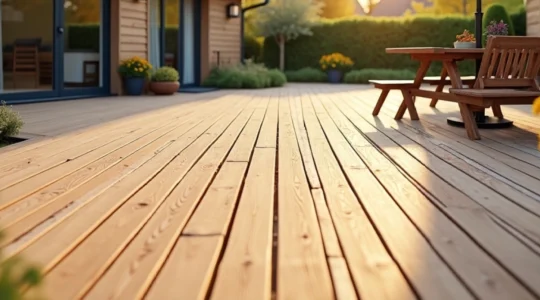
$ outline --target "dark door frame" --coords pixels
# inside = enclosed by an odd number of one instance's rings
[[[63,57],[64,53],[64,36],[65,32],[64,11],[64,0],[52,0],[51,4],[53,7],[53,26],[51,29],[53,32],[53,41],[52,45],[53,61],[52,89],[45,91],[0,93],[0,97],[8,103],[21,103],[53,101],[82,98],[96,97],[110,95],[110,69],[111,65],[110,42],[111,27],[110,0],[101,0],[102,8],[101,6],[102,20],[100,29],[102,34],[100,43],[101,49],[101,53],[100,66],[103,85],[101,87],[77,88],[64,89],[64,61]]]

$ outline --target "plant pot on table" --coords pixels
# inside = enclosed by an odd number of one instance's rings
[[[476,42],[454,42],[454,48],[459,49],[467,49],[476,48]]]
[[[126,94],[129,95],[137,96],[138,95],[142,95],[143,92],[145,87],[146,79],[145,77],[125,77],[124,80],[124,89]]]
[[[161,82],[151,81],[149,87],[150,91],[157,95],[171,95],[177,92],[181,84],[177,81],[167,82]]]
[[[337,70],[333,69],[335,70],[329,70],[327,73],[328,77],[328,81],[331,83],[340,83],[341,81],[343,76],[343,72],[341,70]]]

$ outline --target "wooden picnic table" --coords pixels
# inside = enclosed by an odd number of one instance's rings
[[[411,96],[418,96],[430,99],[437,99],[453,101],[457,101],[457,96],[453,94],[445,92],[442,88],[438,88],[434,91],[421,89],[421,83],[433,61],[440,61],[444,64],[441,73],[441,80],[445,79],[448,75],[450,79],[452,88],[463,88],[464,85],[457,66],[457,61],[470,60],[478,60],[482,59],[484,52],[484,48],[478,48],[462,49],[438,47],[404,47],[402,48],[387,48],[385,53],[392,54],[406,54],[410,55],[412,59],[420,62],[414,82],[413,89],[410,90]],[[501,128],[511,126],[513,122],[504,119],[499,105],[493,107],[493,112],[497,118],[495,119],[485,117],[485,108],[481,107],[475,108],[475,119],[479,128]],[[407,108],[412,116],[418,116],[412,98],[404,100],[395,118],[402,118]],[[461,127],[465,127],[463,121],[459,118],[448,118],[448,124]],[[436,100],[433,100],[431,106],[435,106]]]

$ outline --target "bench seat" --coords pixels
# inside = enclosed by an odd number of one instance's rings
[[[533,91],[510,89],[459,89],[451,88],[450,92],[456,95],[463,96],[483,98],[503,98],[514,97],[518,98],[525,97],[540,97],[540,91]]]

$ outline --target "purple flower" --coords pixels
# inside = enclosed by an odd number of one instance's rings
[[[508,25],[504,23],[505,22],[501,20],[500,22],[492,21],[490,23],[486,28],[485,36],[489,36],[501,35],[505,36],[508,35]]]

